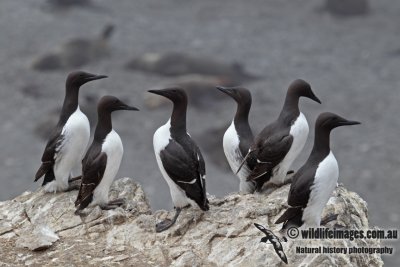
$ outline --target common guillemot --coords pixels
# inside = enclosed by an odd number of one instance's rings
[[[123,204],[125,200],[119,199],[109,201],[108,198],[109,189],[118,171],[123,155],[123,147],[122,142],[118,134],[112,127],[111,112],[119,110],[138,110],[137,108],[127,105],[114,96],[103,96],[98,103],[98,120],[94,135],[94,139],[82,162],[82,181],[78,195],[74,205],[77,207],[76,213],[78,213],[89,205],[98,205],[103,209],[113,209]]]
[[[333,113],[326,112],[319,115],[316,121],[314,144],[311,154],[306,162],[296,173],[293,178],[288,197],[289,208],[285,212],[275,223],[284,223],[282,229],[286,229],[290,226],[320,227],[320,223],[326,224],[330,218],[321,221],[321,216],[323,209],[328,201],[337,184],[339,171],[337,162],[330,148],[330,133],[332,129],[340,126],[361,124],[359,122],[347,120]]]
[[[69,179],[73,168],[80,164],[89,142],[90,132],[90,127],[89,122],[85,114],[81,112],[78,102],[80,87],[84,84],[91,81],[108,77],[104,75],[97,75],[88,73],[81,71],[77,71],[69,74],[66,81],[66,91],[63,105],[58,123],[52,133],[45,148],[42,158],[42,164],[37,172],[35,176],[35,182],[44,175],[44,179],[42,184],[47,192],[65,191],[74,188],[69,188]]]
[[[155,154],[159,168],[170,189],[172,200],[176,209],[175,217],[171,220],[167,219],[161,222],[156,225],[156,231],[161,232],[171,227],[176,221],[183,207],[197,204],[202,210],[206,211],[209,209],[208,200],[206,196],[206,175],[205,164],[201,153],[198,147],[187,132],[186,125],[187,97],[186,92],[179,88],[168,88],[160,90],[150,90],[148,92],[166,97],[173,102],[173,111],[171,117],[166,124],[157,129],[153,138],[153,143]]]
[[[230,96],[236,101],[237,105],[236,113],[229,128],[226,131],[223,137],[223,146],[225,155],[232,170],[235,173],[246,155],[253,141],[254,137],[248,121],[249,112],[251,107],[252,99],[250,91],[245,88],[239,87],[224,88],[219,86],[217,89]],[[253,193],[255,189],[255,182],[246,180],[255,164],[248,158],[237,175],[240,181],[240,187],[239,185],[240,192],[247,193]]]
[[[238,171],[238,173],[248,157],[257,163],[247,179],[256,182],[256,190],[260,192],[264,183],[279,185],[283,184],[290,167],[303,148],[307,139],[309,128],[306,118],[299,110],[299,101],[300,97],[307,97],[321,104],[319,99],[314,94],[309,84],[303,80],[299,79],[291,83],[288,89],[283,107],[277,120],[264,128],[256,137]]]

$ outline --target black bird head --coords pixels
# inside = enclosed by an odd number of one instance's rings
[[[113,96],[103,96],[100,100],[98,104],[98,112],[100,113],[104,111],[107,112],[111,113],[111,112],[119,110],[133,110],[137,111],[140,110],[135,107],[127,105],[117,98]]]
[[[248,89],[240,87],[225,87],[217,86],[216,88],[222,92],[228,95],[234,99],[239,105],[241,103],[246,104],[251,104],[252,98],[250,93]]]
[[[147,92],[163,96],[167,98],[173,102],[174,104],[183,103],[187,103],[187,95],[183,89],[173,87],[175,88],[169,88],[157,90],[150,90]]]
[[[331,130],[335,128],[340,126],[353,125],[361,124],[360,122],[356,121],[351,121],[337,115],[333,113],[328,112],[324,112],[319,115],[316,122],[316,129],[325,129],[330,131]]]
[[[71,73],[70,73],[67,78],[66,83],[67,88],[71,87],[78,88],[88,82],[105,78],[107,78],[107,76],[105,75],[98,75],[85,72],[81,71],[76,71]]]
[[[288,89],[288,94],[296,95],[298,97],[306,97],[311,99],[321,104],[321,102],[316,96],[313,92],[311,88],[310,84],[305,81],[301,79],[297,79],[291,83]]]

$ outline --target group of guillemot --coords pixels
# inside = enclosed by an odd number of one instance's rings
[[[252,101],[251,94],[248,89],[240,87],[215,87],[232,98],[237,102],[237,109],[231,124],[225,133],[222,142],[226,157],[232,170],[240,180],[239,190],[243,193],[259,192],[268,187],[291,183],[288,199],[289,207],[275,223],[283,223],[282,231],[290,226],[305,227],[317,227],[333,219],[330,218],[321,219],[322,212],[336,186],[338,178],[338,164],[330,148],[330,131],[339,126],[360,124],[359,122],[347,120],[335,114],[326,112],[319,115],[315,124],[314,146],[306,163],[295,173],[289,169],[304,147],[309,133],[309,127],[305,116],[299,109],[299,98],[306,97],[320,103],[307,81],[297,79],[289,85],[283,107],[277,119],[266,127],[254,137],[248,119]],[[42,164],[36,174],[35,181],[44,176],[43,185],[45,192],[60,192],[80,189],[75,203],[76,213],[82,215],[82,210],[89,206],[99,205],[101,209],[112,209],[125,204],[123,199],[109,200],[108,195],[110,187],[118,171],[123,154],[122,140],[112,126],[111,112],[119,110],[139,110],[112,96],[104,96],[99,100],[97,108],[98,120],[92,143],[86,152],[90,137],[89,119],[81,112],[78,102],[80,87],[88,82],[105,78],[105,75],[96,75],[81,71],[76,71],[69,74],[66,81],[66,92],[59,120],[48,141],[42,157]],[[206,190],[206,171],[204,159],[199,148],[189,134],[186,125],[186,116],[188,100],[185,90],[178,88],[167,88],[158,90],[149,90],[148,92],[162,96],[173,102],[172,115],[165,124],[156,130],[153,139],[154,150],[158,166],[169,187],[176,213],[173,219],[166,219],[156,225],[156,231],[161,232],[171,227],[176,221],[182,209],[188,205],[197,206],[204,211],[210,210]],[[82,172],[80,176],[72,177],[73,167],[81,165]],[[74,186],[71,182],[81,180],[80,186]]]

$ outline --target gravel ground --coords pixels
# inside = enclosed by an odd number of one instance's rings
[[[306,99],[301,100],[301,109],[308,119],[312,128],[317,115],[324,111],[335,111],[347,118],[361,121],[363,125],[335,130],[332,136],[332,147],[340,166],[340,181],[348,188],[360,194],[368,203],[371,223],[387,228],[398,228],[400,217],[399,211],[400,197],[399,139],[400,121],[398,117],[400,52],[399,38],[400,30],[399,1],[372,1],[370,15],[350,18],[338,18],[320,10],[322,1],[241,0],[221,1],[170,0],[166,1],[146,0],[95,1],[95,7],[52,11],[45,7],[44,1],[3,0],[0,4],[1,37],[0,42],[0,122],[0,162],[1,174],[0,200],[5,200],[38,186],[33,181],[45,143],[33,133],[38,121],[61,105],[64,92],[64,81],[68,71],[38,72],[31,69],[30,65],[33,59],[71,38],[79,36],[96,36],[104,25],[111,22],[117,26],[111,42],[112,54],[104,60],[86,65],[83,69],[95,73],[107,74],[111,78],[86,85],[81,91],[83,95],[96,95],[111,94],[128,99],[130,103],[141,108],[142,112],[115,114],[114,128],[120,133],[126,151],[118,177],[128,176],[137,179],[144,187],[154,209],[172,208],[168,189],[158,170],[152,148],[152,136],[155,130],[167,120],[170,110],[166,108],[153,111],[146,110],[143,103],[143,93],[164,79],[158,76],[129,71],[122,67],[127,60],[147,52],[181,51],[197,56],[209,56],[225,62],[240,61],[252,72],[263,75],[264,79],[245,85],[252,90],[254,99],[250,122],[256,132],[276,117],[282,104],[286,88],[293,79],[302,78],[308,81],[324,104],[320,105]],[[188,130],[194,136],[198,136],[207,130],[220,127],[232,120],[234,105],[230,100],[208,109],[190,109],[188,115]],[[216,165],[205,155],[207,164],[208,190],[209,194],[222,195],[237,189],[238,182],[232,174]],[[312,135],[295,167],[299,167],[309,154],[312,143]],[[397,266],[395,257],[388,257],[385,262],[390,266]],[[27,94],[25,88],[34,88],[34,94]]]

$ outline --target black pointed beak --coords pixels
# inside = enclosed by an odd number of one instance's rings
[[[345,119],[339,123],[340,126],[353,125],[357,125],[361,124],[361,122],[355,121],[345,120]]]
[[[127,105],[123,103],[122,104],[119,109],[122,110],[128,110],[139,111],[139,109],[135,107]]]
[[[311,91],[311,96],[309,98],[320,104],[322,104],[318,97],[312,92]]]
[[[237,95],[236,94],[235,90],[233,88],[229,88],[220,86],[216,86],[216,90],[217,89],[222,92],[226,94],[236,100]]]
[[[108,76],[104,75],[96,75],[94,74],[90,76],[85,79],[86,81],[87,82],[101,79],[108,78]]]
[[[148,90],[149,93],[157,94],[158,95],[165,96],[165,91],[163,90]]]

